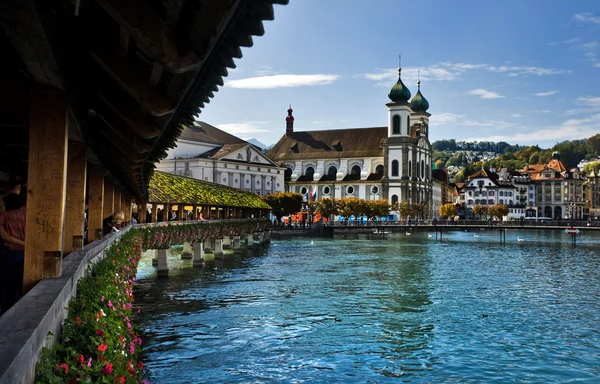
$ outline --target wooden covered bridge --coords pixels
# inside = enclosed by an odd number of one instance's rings
[[[186,124],[190,124],[223,84],[228,68],[235,68],[234,59],[242,57],[241,48],[253,46],[252,37],[264,34],[263,21],[274,19],[274,4],[286,4],[289,0],[48,0],[7,0],[0,3],[0,183],[17,181],[23,184],[22,194],[26,197],[26,232],[24,252],[23,299],[0,319],[0,383],[32,382],[36,357],[42,346],[48,343],[48,331],[59,332],[65,305],[76,290],[77,280],[84,273],[91,254],[100,255],[113,239],[94,241],[104,219],[120,208],[129,219],[133,202],[141,207],[174,204],[202,207],[207,218],[262,215],[267,207],[241,204],[233,196],[226,205],[191,199],[171,201],[169,195],[149,194],[149,185],[165,176],[154,172],[154,164],[165,157]],[[88,238],[84,239],[84,221],[87,204]],[[16,316],[12,310],[26,311]]]

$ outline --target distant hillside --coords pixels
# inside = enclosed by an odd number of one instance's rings
[[[253,138],[252,139],[246,140],[248,142],[264,150],[266,147],[266,145],[258,141],[257,139]]]

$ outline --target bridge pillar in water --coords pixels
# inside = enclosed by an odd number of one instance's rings
[[[196,267],[202,267],[204,264],[204,249],[202,241],[198,241],[194,243],[193,248],[193,266]]]
[[[247,236],[247,247],[250,248],[254,247],[254,234],[252,233],[248,233]]]
[[[271,240],[271,231],[269,230],[267,230],[263,232],[264,234],[264,243],[266,244],[270,244]]]
[[[183,250],[181,258],[184,259],[192,259],[193,250],[192,247],[191,243],[187,242],[184,242],[183,246]]]
[[[231,240],[231,236],[223,236],[223,248],[226,249],[230,249],[232,244]]]
[[[213,252],[212,254],[212,251],[209,253],[206,248],[206,240],[203,244],[204,249],[203,258],[205,263],[211,263],[215,261],[215,256]]]
[[[207,238],[204,242],[204,252],[207,253],[211,253],[213,252],[213,248],[214,240],[209,238]]]
[[[156,252],[156,258],[158,259],[157,268],[157,276],[160,277],[168,277],[167,253],[167,249],[157,249]]]
[[[263,231],[259,232],[258,233],[258,237],[260,245],[264,245],[265,243],[265,232]]]
[[[214,240],[214,254],[215,258],[223,258],[223,239],[219,238]]]
[[[240,243],[241,243],[240,238],[240,236],[233,236],[232,246],[234,253],[239,253],[241,252],[241,248]]]

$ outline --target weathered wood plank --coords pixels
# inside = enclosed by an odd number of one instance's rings
[[[88,197],[88,236],[87,241],[88,243],[96,239],[96,235],[98,230],[102,231],[102,227],[104,202],[104,168],[97,165],[90,165],[88,175],[89,192]]]
[[[63,224],[65,212],[68,126],[67,121],[67,106],[65,93],[59,92],[33,90],[31,94],[30,115],[30,126],[27,201],[24,276],[23,282],[24,292],[28,291],[44,277],[44,261],[46,252],[58,252],[62,254],[63,246]],[[60,267],[58,270],[48,271],[52,277],[60,277]]]
[[[64,246],[63,250],[64,254],[70,253],[73,249],[73,238],[76,236],[84,236],[85,207],[87,163],[85,143],[69,141],[68,148],[67,190],[66,195],[65,229]]]

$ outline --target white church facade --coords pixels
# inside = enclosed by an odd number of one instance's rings
[[[272,161],[257,147],[204,122],[198,122],[193,126],[185,127],[176,144],[175,148],[170,149],[165,159],[156,164],[157,170],[228,186],[261,195],[284,191],[284,168],[279,167]]]
[[[312,131],[295,131],[291,106],[286,119],[286,133],[268,153],[268,157],[286,170],[286,190],[303,194],[308,198],[332,198],[355,197],[368,200],[387,199],[391,205],[397,202],[419,203],[431,206],[433,194],[433,181],[431,167],[432,150],[429,140],[429,103],[421,94],[419,81],[417,94],[411,99],[411,91],[402,82],[399,69],[399,78],[388,94],[391,102],[387,104],[387,127],[318,130]]]

